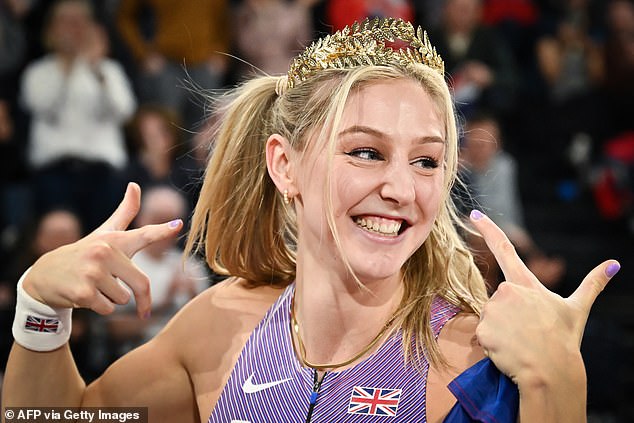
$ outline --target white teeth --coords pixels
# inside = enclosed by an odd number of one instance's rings
[[[390,223],[381,223],[377,221],[371,219],[361,218],[357,218],[356,222],[359,226],[364,228],[370,231],[379,233],[383,235],[396,236],[398,235],[398,231],[400,230],[402,222]]]

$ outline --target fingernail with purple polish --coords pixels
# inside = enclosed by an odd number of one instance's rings
[[[147,320],[148,319],[151,317],[151,311],[147,311],[143,316],[143,319]]]
[[[167,225],[171,228],[175,228],[177,227],[181,224],[181,220],[180,219],[176,219],[172,221]]]
[[[612,263],[608,265],[605,271],[606,275],[611,278],[612,277],[620,270],[620,264],[618,263]]]
[[[472,210],[470,214],[470,217],[474,220],[480,220],[484,215],[483,213],[478,210]]]

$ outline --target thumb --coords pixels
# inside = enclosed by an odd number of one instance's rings
[[[140,228],[124,232],[121,236],[118,247],[121,251],[129,257],[131,257],[137,252],[155,242],[174,237],[179,232],[183,225],[182,219],[177,219],[167,223],[152,225],[147,225]]]
[[[117,208],[113,213],[99,228],[99,230],[114,231],[120,231],[125,230],[136,216],[139,211],[141,203],[141,190],[138,184],[130,182],[127,186],[123,199]]]
[[[606,286],[611,279],[620,269],[620,265],[618,261],[614,260],[607,260],[588,273],[579,286],[569,298],[571,300],[578,304],[589,314],[591,308],[596,299]]]

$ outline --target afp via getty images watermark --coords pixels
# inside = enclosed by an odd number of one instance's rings
[[[148,411],[147,407],[119,407],[97,408],[32,407],[8,407],[3,410],[6,423],[14,423],[66,422],[89,423],[148,423]]]

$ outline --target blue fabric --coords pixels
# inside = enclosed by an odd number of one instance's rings
[[[445,423],[464,423],[471,422],[494,423],[517,423],[519,403],[519,392],[517,386],[506,376],[499,371],[490,359],[485,358],[474,365],[461,374],[447,386],[458,401],[445,419]]]

